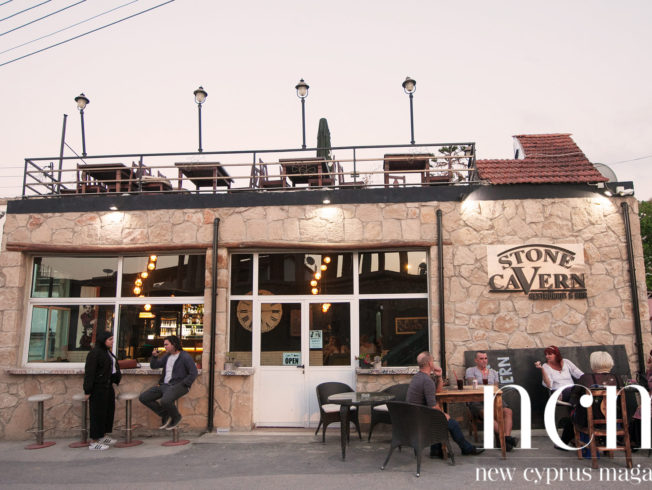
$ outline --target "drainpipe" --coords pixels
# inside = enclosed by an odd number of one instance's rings
[[[443,371],[442,376],[446,378],[446,367],[445,334],[445,323],[444,300],[444,276],[443,253],[442,220],[442,212],[439,208],[436,212],[437,220],[437,236],[438,258],[438,288],[439,310],[439,322],[440,344],[440,360],[442,371]]]
[[[212,275],[211,298],[210,345],[209,374],[208,401],[208,414],[207,429],[210,434],[214,429],[214,422],[213,418],[214,413],[215,381],[215,363],[216,355],[215,351],[216,337],[216,307],[217,285],[217,260],[219,228],[220,218],[214,218],[212,257]]]
[[[642,333],[638,295],[638,290],[636,278],[636,271],[634,259],[629,212],[629,206],[627,202],[622,202],[621,205],[623,212],[627,248],[631,290],[633,312],[634,324],[636,339],[636,348],[638,360],[638,374],[642,376],[645,370]]]

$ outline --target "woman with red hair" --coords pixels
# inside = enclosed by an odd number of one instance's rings
[[[547,361],[542,365],[540,361],[535,362],[535,367],[541,370],[542,376],[542,384],[547,388],[553,391],[563,386],[575,384],[572,378],[579,379],[584,373],[573,363],[567,359],[563,359],[558,347],[553,345],[546,348],[544,352]],[[565,389],[561,398],[564,401],[568,401],[570,397],[570,389]]]

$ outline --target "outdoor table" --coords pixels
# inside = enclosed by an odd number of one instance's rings
[[[88,185],[92,186],[91,179],[96,182],[99,186],[105,185],[109,192],[128,192],[132,175],[131,169],[122,163],[102,163],[100,164],[79,164],[77,168],[81,173],[81,193],[85,193]]]
[[[289,159],[280,159],[279,162],[281,164],[283,171],[282,173],[288,177],[292,183],[293,188],[298,184],[306,184],[311,185],[314,183],[321,187],[324,183],[328,184],[332,183],[332,179],[330,175],[330,170],[324,158],[314,157],[305,157],[307,158]]]
[[[174,163],[179,170],[178,183],[178,189],[181,190],[184,176],[193,183],[197,189],[204,187],[212,187],[214,193],[218,185],[229,188],[234,181],[229,175],[220,162],[197,162],[195,163]]]
[[[480,385],[475,389],[471,386],[464,386],[464,390],[460,390],[455,387],[445,387],[444,390],[436,393],[437,402],[442,405],[448,403],[484,402],[484,385]],[[494,386],[494,393],[495,397],[494,408],[499,430],[499,436],[502,458],[506,459],[505,431],[504,426],[503,410],[502,393],[497,386]]]
[[[385,154],[383,162],[384,178],[385,187],[388,187],[390,182],[390,172],[404,172],[408,174],[417,173],[421,173],[421,180],[423,183],[429,167],[430,161],[435,155],[428,153],[422,154]]]
[[[342,459],[345,460],[346,456],[346,448],[349,430],[349,416],[351,406],[358,406],[368,405],[372,406],[386,403],[394,398],[394,395],[383,392],[347,392],[332,395],[328,397],[328,401],[332,403],[340,404],[341,447]]]

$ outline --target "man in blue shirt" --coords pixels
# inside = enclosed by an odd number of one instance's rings
[[[479,385],[483,385],[483,379],[488,379],[487,385],[499,385],[499,376],[496,371],[488,367],[488,356],[486,352],[482,351],[477,351],[474,359],[476,366],[466,369],[465,378],[469,380],[477,379]],[[503,395],[503,413],[506,449],[507,451],[511,451],[516,445],[518,440],[511,436],[513,421],[513,416],[512,411],[507,405],[505,401],[505,395]],[[473,417],[482,420],[484,414],[482,402],[471,402],[467,404]],[[494,429],[497,439],[498,429],[498,422],[494,419]]]
[[[419,372],[413,377],[408,389],[406,402],[423,405],[442,411],[436,400],[436,391],[441,385],[441,379],[442,369],[435,366],[433,356],[428,352],[422,352],[417,357],[417,364],[419,368]],[[458,422],[451,418],[444,412],[445,416],[448,421],[448,429],[453,439],[461,449],[463,455],[475,455],[483,453],[484,449],[478,449],[467,441],[464,437]],[[442,457],[441,444],[435,444],[431,446],[430,455],[431,458]],[[436,374],[439,385],[438,387],[431,377],[431,374]]]

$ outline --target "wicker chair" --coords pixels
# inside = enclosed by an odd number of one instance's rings
[[[372,407],[371,412],[371,420],[368,438],[368,442],[370,442],[371,437],[374,426],[380,423],[391,424],[392,422],[389,413],[387,405],[383,404]],[[399,384],[393,385],[382,390],[385,393],[394,395],[393,401],[405,401],[406,399],[409,383],[404,384]]]
[[[335,394],[342,393],[353,392],[354,390],[344,383],[336,382],[327,382],[319,384],[316,388],[317,398],[320,411],[320,420],[314,435],[318,434],[320,427],[323,427],[322,432],[322,442],[325,442],[325,432],[328,425],[336,422],[340,422],[340,404],[328,403],[328,397]],[[357,407],[351,407],[350,412],[350,422],[354,423],[361,440],[361,433],[359,424]]]
[[[453,466],[455,463],[449,440],[448,422],[443,412],[426,406],[400,402],[391,401],[387,403],[392,423],[392,439],[390,449],[386,459],[380,469],[384,470],[395,448],[402,446],[408,446],[414,449],[417,460],[416,476],[420,477],[421,457],[423,449],[437,443],[441,443],[445,454],[447,453]]]

